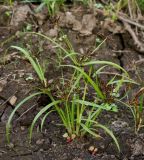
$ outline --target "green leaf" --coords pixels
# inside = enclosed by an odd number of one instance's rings
[[[18,104],[14,109],[10,115],[8,119],[8,121],[6,125],[6,136],[8,143],[10,143],[10,139],[9,134],[11,126],[11,122],[14,115],[17,110],[26,102],[32,98],[41,94],[42,94],[42,92],[38,92],[36,93],[35,93],[27,97]]]
[[[108,129],[108,128],[103,125],[99,124],[96,124],[96,127],[102,128],[105,132],[106,130],[107,135],[108,133],[114,141],[116,145],[119,152],[120,152],[120,147],[118,142],[112,131]]]
[[[42,117],[41,126],[41,131],[42,133],[43,126],[46,119],[48,115],[54,111],[55,110],[50,110],[52,111],[47,112],[43,118]]]
[[[100,109],[107,110],[111,110],[114,106],[116,108],[117,107],[113,105],[115,104],[102,103],[104,104],[99,105],[93,102],[86,101],[84,100],[76,99],[72,101],[76,102],[74,103],[79,103],[83,105],[88,106],[94,107]],[[115,109],[115,110],[116,110],[117,109]]]
[[[49,109],[54,106],[57,105],[57,104],[62,102],[62,100],[59,100],[52,102],[41,109],[35,117],[31,125],[30,130],[29,139],[30,137],[30,141],[31,143],[32,133],[33,129],[35,124],[39,117]]]
[[[97,134],[91,130],[89,129],[91,128],[89,128],[85,125],[81,123],[82,124],[80,124],[85,131],[92,135],[96,138],[103,138],[98,134]]]
[[[83,66],[94,65],[96,64],[109,65],[120,70],[122,70],[129,78],[129,75],[126,70],[117,64],[109,61],[91,61],[89,62],[83,63]]]
[[[97,85],[85,71],[84,73],[84,70],[79,67],[72,65],[61,65],[67,67],[71,67],[75,69],[81,73],[82,75],[83,73],[83,75],[94,88],[96,92],[101,99],[105,99],[105,98],[98,85],[98,83]]]
[[[46,80],[44,74],[44,72],[38,61],[39,60],[34,60],[31,56],[29,52],[25,49],[17,46],[11,46],[11,47],[16,49],[23,53],[28,60],[29,60],[31,64],[38,76],[41,81],[45,86],[46,88]]]

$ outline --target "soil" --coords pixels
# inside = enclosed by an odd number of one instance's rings
[[[32,53],[42,62],[48,62],[46,74],[48,81],[56,81],[58,76],[60,75],[57,65],[55,48],[52,44],[35,35],[31,36],[26,34],[22,36],[19,31],[29,31],[40,32],[52,38],[59,38],[62,34],[62,32],[67,35],[74,49],[84,57],[87,56],[97,60],[108,60],[116,63],[123,67],[128,71],[132,78],[142,83],[144,79],[144,55],[136,51],[132,46],[129,35],[125,32],[119,33],[115,30],[116,26],[110,26],[106,19],[98,14],[95,15],[91,10],[82,6],[71,5],[58,13],[55,17],[51,18],[48,15],[46,8],[36,14],[32,10],[38,6],[35,4],[16,4],[12,7],[0,5],[0,160],[83,160],[144,160],[144,135],[143,128],[136,136],[134,133],[134,128],[132,116],[128,109],[121,105],[118,113],[109,112],[111,113],[103,112],[100,118],[101,123],[108,125],[114,132],[120,144],[121,150],[120,154],[116,149],[116,147],[111,138],[103,133],[103,139],[97,140],[89,136],[73,140],[72,142],[68,142],[63,138],[63,134],[66,132],[63,127],[59,126],[60,121],[55,113],[51,114],[46,120],[43,132],[39,132],[39,124],[38,122],[33,133],[32,143],[29,145],[28,136],[28,129],[34,117],[41,107],[49,103],[49,99],[45,96],[33,99],[18,110],[15,115],[13,122],[13,126],[11,136],[11,143],[8,145],[6,140],[5,127],[8,117],[14,108],[20,101],[31,93],[39,83],[36,75],[28,61],[24,58],[15,50],[9,47],[13,45],[18,45],[30,48],[31,46]],[[107,38],[106,42],[101,46],[99,50],[91,54],[95,47],[98,45],[99,41],[102,41]],[[91,145],[98,149],[95,154],[90,153],[88,149]],[[115,25],[122,28],[122,24],[115,22]],[[140,88],[136,88],[134,92],[138,90]],[[113,71],[108,68],[109,71]]]

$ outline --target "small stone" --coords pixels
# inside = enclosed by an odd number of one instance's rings
[[[25,128],[26,127],[22,126],[20,127],[23,132],[25,129]]]
[[[95,155],[98,150],[99,149],[93,146],[90,146],[88,150],[92,155]]]
[[[42,148],[38,151],[43,152],[45,150]]]
[[[16,96],[12,96],[10,100],[9,101],[10,104],[13,105],[16,103],[17,99],[17,97]]]
[[[69,133],[64,133],[63,136],[65,138],[69,137],[68,134]]]
[[[50,79],[48,82],[48,84],[52,84],[54,80],[55,79]]]
[[[90,146],[88,149],[88,151],[93,152],[95,148],[94,146]]]
[[[14,148],[14,144],[13,143],[9,143],[7,146],[11,149]]]
[[[98,148],[95,148],[93,152],[95,152],[95,154],[98,150]]]
[[[42,145],[44,143],[44,139],[38,139],[36,142],[37,145]]]
[[[73,133],[71,136],[71,139],[75,139],[76,137],[75,133],[74,135]]]

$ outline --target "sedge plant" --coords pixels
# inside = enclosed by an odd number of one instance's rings
[[[135,125],[135,133],[137,134],[142,127],[144,127],[144,122],[143,122],[144,120],[143,113],[144,97],[144,88],[141,88],[136,94],[133,99],[130,103],[132,107],[134,115]]]
[[[32,57],[32,56],[27,50],[20,47],[14,46],[12,47],[23,53],[30,62],[38,76],[44,87],[37,92],[27,97],[18,104],[12,112],[8,120],[6,127],[6,134],[8,142],[11,140],[9,136],[12,120],[15,113],[23,104],[32,98],[44,94],[48,95],[52,102],[42,108],[34,118],[30,128],[30,139],[31,141],[33,129],[38,119],[43,116],[41,123],[41,130],[42,130],[45,120],[49,114],[53,112],[57,112],[61,120],[62,124],[66,128],[67,135],[70,140],[76,137],[84,136],[86,134],[92,135],[97,138],[100,138],[101,136],[99,133],[98,128],[103,129],[106,133],[110,135],[114,141],[118,149],[120,149],[118,142],[112,131],[108,129],[105,125],[98,123],[97,119],[101,112],[104,110],[116,112],[118,108],[114,100],[121,97],[117,96],[120,89],[124,83],[134,83],[129,77],[128,73],[124,69],[118,65],[112,62],[106,61],[98,61],[94,60],[90,61],[87,58],[84,62],[79,61],[77,55],[72,48],[70,50],[66,50],[64,47],[59,44],[54,40],[46,36],[39,33],[27,33],[30,34],[34,34],[44,38],[49,41],[53,43],[55,47],[63,51],[64,56],[63,61],[67,58],[71,60],[71,64],[65,65],[60,65],[61,68],[68,67],[72,69],[73,73],[68,81],[69,86],[65,86],[66,82],[65,78],[62,77],[64,88],[61,92],[66,94],[63,94],[58,97],[53,97],[51,89],[47,87],[47,81],[44,75],[44,71],[38,61]],[[110,79],[106,85],[109,86],[114,86],[113,90],[108,94],[113,98],[110,102],[108,96],[104,91],[101,86],[99,79],[101,75],[103,70],[106,66],[110,66],[115,68],[123,72],[123,74],[114,75],[114,77]],[[90,88],[93,88],[93,91],[96,93],[93,101],[89,101],[87,97]],[[96,69],[92,66],[100,66],[101,67]]]

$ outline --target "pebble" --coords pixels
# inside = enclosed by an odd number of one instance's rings
[[[43,139],[38,139],[36,142],[37,145],[42,145],[43,144],[45,140]]]

